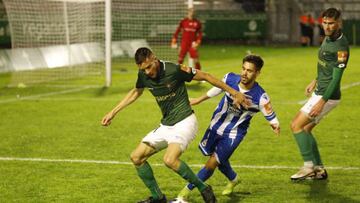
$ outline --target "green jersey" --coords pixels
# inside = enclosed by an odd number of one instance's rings
[[[149,90],[155,98],[161,110],[163,118],[162,117],[161,124],[171,126],[184,119],[193,113],[189,101],[187,90],[185,85],[185,81],[190,82],[195,74],[195,70],[187,72],[183,71],[180,66],[169,62],[160,61],[160,68],[155,79],[149,77],[140,69],[138,73],[138,78],[136,84],[136,88],[148,88]]]
[[[325,38],[322,44],[318,53],[317,78],[317,86],[315,92],[318,95],[322,95],[326,94],[327,98],[325,99],[332,99],[337,100],[341,98],[340,86],[340,82],[343,70],[345,69],[348,61],[349,55],[349,47],[348,42],[345,36],[342,34],[337,40],[333,40],[328,37]],[[335,76],[340,78],[334,81],[334,71],[340,72],[339,76],[335,74]],[[336,69],[342,69],[340,70],[334,70]]]

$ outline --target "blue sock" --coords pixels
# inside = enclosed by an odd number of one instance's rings
[[[219,170],[231,181],[235,179],[237,175],[232,168],[229,161],[227,160],[226,162],[222,163],[218,166]]]
[[[197,176],[204,182],[213,175],[214,171],[215,170],[210,170],[205,168],[204,166],[198,173]],[[192,184],[189,184],[187,185],[188,189],[192,190],[196,187]]]

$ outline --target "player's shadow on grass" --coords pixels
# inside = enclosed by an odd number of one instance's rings
[[[102,87],[98,89],[97,89],[95,94],[97,95],[95,96],[102,96],[106,94],[109,90],[109,88],[104,86]]]
[[[322,180],[320,181],[306,181],[302,184],[308,184],[310,187],[309,195],[307,198],[312,202],[338,202],[340,203],[345,202],[360,203],[360,201],[352,199],[352,198],[344,196],[340,194],[333,193],[329,190],[328,185],[328,180]]]
[[[246,198],[248,196],[252,194],[249,192],[243,192],[237,191],[239,192],[234,192],[231,194],[227,196],[226,195],[226,200],[224,201],[220,201],[222,202],[229,203],[233,203],[240,202]]]

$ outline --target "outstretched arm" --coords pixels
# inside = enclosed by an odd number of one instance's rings
[[[235,90],[220,80],[216,78],[208,73],[200,71],[201,70],[196,70],[196,73],[193,78],[195,80],[200,81],[204,80],[208,82],[214,86],[219,88],[227,92],[232,96],[234,105],[239,108],[241,104],[243,107],[248,108],[250,104],[250,101],[247,99],[245,95]]]
[[[130,90],[126,96],[119,102],[117,106],[104,116],[101,122],[101,123],[103,126],[107,126],[111,124],[111,120],[114,118],[117,113],[132,103],[139,97],[142,95],[144,89],[142,88],[135,88],[131,90]]]
[[[203,95],[197,98],[190,98],[190,105],[195,105],[199,104],[204,101],[210,98],[210,96],[209,98],[206,94],[204,95]]]
[[[224,91],[223,90],[217,87],[214,87],[212,88],[205,94],[197,98],[194,98],[190,99],[190,104],[192,105],[196,105],[201,103],[202,102],[220,94]]]

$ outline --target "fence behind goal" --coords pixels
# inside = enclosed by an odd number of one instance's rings
[[[105,85],[105,53],[106,47],[105,38],[107,30],[112,30],[112,39],[111,44],[113,69],[124,71],[135,68],[133,57],[136,49],[142,46],[148,46],[156,53],[159,58],[167,60],[176,60],[177,51],[170,48],[171,37],[180,19],[185,16],[187,7],[186,2],[177,0],[115,0],[111,1],[111,19],[112,29],[105,24],[105,0],[3,0],[5,5],[10,25],[12,44],[12,50],[3,50],[1,54],[8,58],[9,64],[0,72],[11,72],[11,80],[10,85],[24,84],[28,85],[42,83],[61,85],[71,84],[75,81],[81,85]]]

